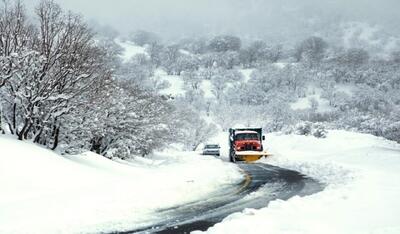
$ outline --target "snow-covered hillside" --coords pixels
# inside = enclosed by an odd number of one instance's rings
[[[329,112],[335,110],[329,104],[329,100],[322,98],[323,94],[323,90],[310,85],[307,90],[306,92],[306,96],[301,98],[298,98],[296,102],[290,104],[290,107],[294,110],[296,110],[315,109],[316,112]]]
[[[146,53],[145,47],[142,47],[137,45],[132,42],[128,41],[124,41],[117,39],[115,42],[120,46],[123,48],[123,52],[121,55],[121,60],[122,58],[123,62],[127,62],[131,59],[136,55],[141,54],[148,56],[147,51]]]
[[[138,157],[133,161],[113,161],[92,153],[75,156],[64,157],[32,144],[1,136],[0,138],[0,233],[89,233],[118,231],[137,228],[139,223],[144,224],[150,220],[154,221],[163,218],[157,216],[156,210],[169,207],[196,200],[202,199],[225,184],[239,183],[243,177],[234,165],[225,163],[212,157],[201,157],[197,154],[170,152],[160,153],[151,160]],[[208,176],[203,176],[206,167]]]
[[[175,96],[184,95],[185,92],[184,87],[184,82],[182,78],[180,76],[176,75],[169,75],[164,71],[162,69],[158,69],[157,71],[156,69],[154,76],[155,80],[160,80],[168,83],[168,87],[158,91],[162,94]]]
[[[400,145],[396,143],[369,135],[342,131],[330,131],[326,139],[319,139],[312,137],[292,135],[267,135],[267,146],[274,156],[263,160],[262,162],[296,170],[318,179],[327,185],[324,191],[307,197],[294,197],[286,201],[279,200],[271,202],[268,207],[260,210],[248,209],[240,213],[232,214],[222,222],[209,229],[207,233],[308,233],[340,233],[344,234],[385,233],[400,233],[400,204],[397,200],[400,196]]]

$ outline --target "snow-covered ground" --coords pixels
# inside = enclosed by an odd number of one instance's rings
[[[203,80],[200,87],[201,89],[204,93],[204,97],[207,99],[215,99],[215,96],[212,91],[214,89],[213,85],[210,80]]]
[[[400,145],[387,140],[369,135],[342,131],[330,131],[326,139],[318,139],[313,137],[292,135],[267,135],[267,146],[274,156],[263,160],[261,162],[296,170],[318,179],[327,185],[322,192],[306,197],[293,197],[287,201],[277,200],[272,202],[265,208],[258,210],[250,209],[230,215],[222,222],[209,229],[207,233],[319,233],[363,234],[368,233],[378,234],[385,233],[400,233],[400,180]]]
[[[184,88],[185,83],[182,77],[183,76],[175,75],[168,75],[165,71],[161,69],[157,69],[155,72],[154,77],[158,80],[164,81],[168,82],[169,86],[167,88],[160,90],[159,94],[171,95],[175,97],[184,95],[186,93],[185,86]],[[215,98],[215,96],[212,91],[213,89],[213,84],[208,80],[202,80],[200,87],[204,95],[204,98],[209,99]]]
[[[159,94],[171,95],[175,97],[177,96],[184,95],[186,91],[185,92],[184,86],[184,82],[181,76],[175,75],[168,75],[165,71],[161,69],[157,69],[155,72],[154,77],[158,80],[164,81],[168,82],[169,86],[167,88],[160,90]]]
[[[320,113],[332,111],[333,109],[329,104],[329,100],[324,98],[322,98],[323,90],[312,85],[311,84],[308,88],[306,96],[302,98],[300,98],[295,102],[290,104],[290,107],[294,110],[302,110],[309,109],[313,108],[313,101],[317,112],[321,112]]]
[[[242,74],[244,78],[244,81],[247,82],[251,79],[251,74],[253,73],[254,69],[243,69],[239,70]]]
[[[115,42],[122,47],[124,51],[121,56],[123,62],[127,62],[136,55],[141,54],[148,56],[145,47],[142,47],[137,45],[132,42],[128,41],[122,41],[118,39]]]
[[[239,183],[243,177],[234,165],[225,163],[213,157],[201,156],[195,153],[164,152],[156,155],[150,160],[138,157],[133,162],[113,161],[92,153],[87,153],[83,155],[64,157],[30,143],[22,142],[0,135],[0,233],[94,233],[137,228],[140,223],[144,224],[151,220],[163,220],[157,214],[157,209],[162,209],[205,198],[209,195],[225,185]]]
[[[109,160],[93,153],[64,157],[32,144],[1,136],[0,143],[0,233],[50,233],[103,232],[136,228],[153,220],[163,220],[157,214],[157,210],[205,198],[223,185],[235,184],[242,180],[242,176],[234,164],[226,163],[213,157],[201,156],[197,154],[172,151],[159,153],[151,159],[138,158],[130,162]],[[278,200],[270,202],[267,207],[259,210],[249,209],[231,215],[209,229],[208,233],[371,233],[400,233],[400,204],[397,200],[400,196],[400,145],[384,139],[365,134],[342,131],[330,131],[327,138],[319,139],[309,136],[267,134],[266,147],[275,155],[260,162],[296,170],[319,180],[327,186],[323,191],[306,197],[295,196],[287,201]],[[222,133],[209,141],[220,143],[222,147],[222,158],[226,161],[226,134]]]

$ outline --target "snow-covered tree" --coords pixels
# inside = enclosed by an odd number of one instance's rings
[[[199,112],[187,106],[181,106],[185,103],[178,103],[178,109],[176,114],[180,117],[176,119],[176,128],[180,130],[177,133],[176,139],[183,144],[186,150],[191,150],[193,151],[197,149],[200,144],[205,143],[211,137],[216,134],[217,130],[217,126],[211,123],[207,123],[204,119],[200,117]]]
[[[207,50],[207,40],[204,38],[188,38],[181,40],[179,43],[180,48],[189,52],[189,53],[196,54],[204,54]]]
[[[356,68],[367,63],[369,59],[369,55],[367,51],[363,49],[355,48],[351,48],[346,51],[341,55],[339,55],[339,57],[337,59],[340,65],[345,66],[347,66],[354,69],[355,68]]]
[[[176,72],[173,72],[178,75],[181,75],[182,72],[192,72],[198,70],[200,66],[200,60],[198,57],[190,55],[182,55],[178,57],[172,69]]]
[[[167,72],[169,75],[173,75],[177,73],[176,68],[176,64],[178,59],[181,54],[180,55],[179,47],[176,45],[173,45],[166,47],[163,51],[161,55],[162,59],[161,63],[163,67]]]
[[[128,158],[137,155],[147,155],[156,149],[162,148],[173,139],[175,129],[172,128],[172,120],[173,106],[168,102],[168,98],[143,89],[131,80],[117,80],[107,84],[105,89],[100,90],[99,93],[92,93],[86,97],[91,104],[90,106],[82,106],[73,112],[73,118],[68,119],[67,124],[63,126],[69,129],[70,134],[63,135],[63,140],[67,146],[66,151],[86,149],[108,157],[113,157]],[[80,142],[75,140],[80,138]]]
[[[209,42],[208,46],[211,51],[218,52],[237,51],[239,51],[241,47],[241,42],[240,38],[233,36],[226,35],[224,36],[219,36],[215,37]]]
[[[137,83],[142,85],[142,87],[149,88],[153,87],[153,83],[152,83],[150,78],[155,75],[155,68],[148,57],[143,54],[137,54],[131,58],[128,62],[121,65],[119,69],[115,71],[116,76],[121,79],[133,80]]]
[[[0,14],[0,63],[1,68],[0,81],[0,88],[4,86],[8,80],[9,80],[14,76],[14,72],[18,70],[14,65],[19,54],[27,50],[26,48],[31,46],[32,41],[30,39],[36,32],[35,28],[30,24],[28,22],[24,7],[21,1],[16,1],[12,2],[8,1],[4,1],[1,3]]]
[[[163,45],[157,42],[153,42],[149,44],[147,44],[146,48],[146,52],[147,52],[150,58],[150,61],[157,67],[161,66],[162,60],[163,60],[162,56],[163,48],[164,50]]]
[[[313,36],[308,38],[303,41],[296,47],[294,55],[297,61],[302,61],[309,65],[310,66],[312,66],[319,63],[323,58],[325,54],[328,44],[322,38]]]
[[[222,68],[218,69],[214,69],[214,73],[211,77],[211,82],[213,86],[211,91],[212,91],[218,102],[220,100],[222,96],[224,96],[226,89],[227,88],[229,84],[231,84],[239,82],[243,79],[243,75],[239,72],[235,70],[226,70]]]
[[[19,139],[32,139],[36,142],[46,145],[54,149],[58,146],[60,131],[60,122],[63,116],[68,114],[74,107],[70,104],[76,101],[79,96],[92,89],[105,78],[109,77],[110,72],[107,60],[107,53],[94,43],[92,32],[82,20],[80,16],[69,13],[64,13],[58,5],[51,1],[42,1],[36,9],[38,21],[37,27],[30,25],[22,20],[23,13],[15,13],[15,9],[21,9],[18,4],[10,10],[10,14],[17,16],[17,26],[14,31],[16,44],[11,54],[7,47],[2,47],[2,51],[10,54],[13,69],[11,78],[5,84],[2,91],[4,101],[2,102],[3,108],[8,110],[3,112],[3,118],[7,123],[10,132],[17,135]],[[7,29],[14,24],[6,21]],[[37,33],[30,33],[33,29]],[[19,21],[17,15],[21,16]]]
[[[159,37],[154,33],[143,30],[136,30],[138,31],[131,32],[128,38],[136,44],[140,46],[148,45],[153,44],[158,44],[160,41]]]

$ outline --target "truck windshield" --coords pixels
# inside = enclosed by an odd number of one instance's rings
[[[236,135],[236,140],[259,140],[258,135],[257,133],[241,133]]]

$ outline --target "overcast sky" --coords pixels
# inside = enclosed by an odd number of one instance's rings
[[[291,36],[295,37],[311,33],[320,27],[321,29],[327,24],[336,24],[343,20],[350,21],[363,21],[373,24],[379,24],[393,34],[400,32],[399,28],[400,16],[399,12],[400,6],[400,0],[260,0],[55,0],[65,8],[84,15],[87,20],[95,20],[102,24],[110,25],[123,33],[139,29],[157,32],[161,34],[172,35],[179,37],[197,35],[230,33],[239,34],[243,37],[272,37]],[[29,6],[35,5],[39,0],[25,0],[24,2]]]

